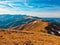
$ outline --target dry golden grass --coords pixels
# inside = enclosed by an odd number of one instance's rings
[[[22,30],[15,29],[17,30],[13,29],[8,29],[0,30],[0,45],[60,45],[60,37],[48,34],[45,28],[48,24],[48,22],[37,21],[36,23],[32,24],[33,22],[26,25],[26,27]],[[32,25],[34,27],[29,26]],[[36,25],[36,26],[35,27],[35,25]],[[27,28],[28,28],[28,29],[27,30]]]
[[[47,32],[45,28],[47,26],[51,23],[44,21],[37,19],[39,20],[37,20],[33,22],[27,23],[29,24],[24,24],[20,26],[18,26],[14,29],[17,30],[15,29],[20,30],[25,30],[30,31],[41,32],[39,31]],[[12,29],[13,28],[9,29],[12,30]]]
[[[29,31],[0,31],[0,45],[60,45],[60,37],[59,37],[45,33],[41,32],[37,32]]]

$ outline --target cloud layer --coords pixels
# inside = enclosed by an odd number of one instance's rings
[[[54,0],[0,0],[0,14],[25,14],[35,16],[46,17],[60,17],[60,12],[59,14],[60,10],[60,1]],[[57,16],[57,15],[58,15],[59,16]]]

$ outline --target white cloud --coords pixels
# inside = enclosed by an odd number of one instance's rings
[[[7,5],[11,6],[10,7],[14,8],[14,7],[11,3]]]
[[[29,6],[26,2],[26,0],[7,0],[5,1],[1,1],[0,4],[2,4],[0,8],[0,14],[22,14],[34,16],[43,17],[60,17],[60,11],[59,8],[60,10],[60,6],[51,5],[49,5],[53,7],[52,8],[47,6],[48,7],[44,8],[33,9],[32,10],[33,6]],[[31,10],[32,11],[25,11],[19,8],[13,6],[15,5],[12,3],[9,2],[16,2],[14,1],[19,2],[24,2],[25,6],[29,7]],[[3,4],[9,5],[9,6],[13,8],[7,8],[9,7],[1,8],[4,7]],[[36,12],[34,11],[39,10],[41,11]],[[54,11],[57,10],[58,12]],[[16,5],[18,4],[14,4]],[[20,5],[20,4],[19,3],[19,5]],[[43,6],[44,6],[44,5],[43,4]],[[54,9],[54,10],[53,11],[53,9]],[[47,10],[47,11],[46,12],[46,10]],[[52,12],[51,13],[51,11],[52,11]],[[59,11],[58,11],[58,10],[59,10]]]
[[[1,2],[24,2],[26,0],[3,0],[5,1],[0,1]]]
[[[58,12],[36,12],[24,11],[23,10],[19,11],[12,11],[8,9],[4,8],[0,8],[0,14],[23,14],[32,16],[45,17],[60,17],[60,13]]]
[[[0,8],[0,14],[5,14],[9,13],[9,14],[13,12],[5,8]]]
[[[58,12],[24,12],[25,14],[33,16],[44,17],[60,17],[60,13]]]

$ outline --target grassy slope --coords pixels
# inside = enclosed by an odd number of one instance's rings
[[[60,45],[60,37],[48,34],[47,31],[45,29],[46,26],[48,25],[48,22],[37,21],[35,24],[32,24],[32,23],[31,24],[29,23],[29,24],[27,24],[27,27],[24,28],[22,31],[16,29],[16,30],[13,30],[13,29],[10,30],[10,29],[6,29],[6,31],[3,30],[0,30],[0,45]],[[33,27],[30,26],[30,25],[33,25]],[[36,25],[37,27],[34,26]],[[29,26],[28,25],[29,25]],[[28,29],[27,29],[28,28]]]

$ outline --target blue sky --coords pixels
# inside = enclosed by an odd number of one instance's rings
[[[23,14],[35,16],[46,17],[60,17],[60,0],[0,0],[0,14]]]

